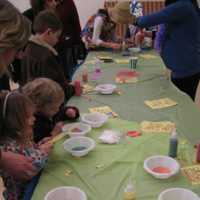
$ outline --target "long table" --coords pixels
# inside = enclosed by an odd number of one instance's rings
[[[110,119],[106,125],[101,128],[92,130],[88,136],[94,138],[96,142],[96,148],[86,156],[78,159],[73,157],[64,151],[62,144],[66,138],[56,143],[47,165],[43,172],[32,199],[37,200],[44,199],[45,194],[50,190],[56,187],[63,186],[75,186],[79,187],[87,193],[88,200],[118,200],[123,199],[123,190],[130,180],[135,186],[138,200],[155,200],[160,192],[165,189],[171,187],[182,187],[189,188],[200,195],[200,187],[191,185],[181,173],[174,177],[166,180],[158,180],[147,174],[143,169],[143,160],[149,156],[157,154],[167,154],[168,150],[169,134],[144,134],[140,137],[136,138],[126,138],[117,145],[106,145],[99,142],[98,137],[103,130],[108,129],[112,129],[124,132],[131,130],[139,130],[139,123],[144,120],[155,121],[169,120],[175,123],[180,138],[188,141],[187,146],[187,152],[185,165],[192,164],[194,156],[194,150],[193,145],[197,143],[200,137],[199,131],[200,129],[200,113],[197,107],[188,96],[178,90],[164,75],[164,67],[161,60],[156,56],[154,52],[147,52],[154,57],[146,59],[139,55],[139,61],[137,65],[137,70],[140,75],[138,83],[130,84],[119,84],[118,87],[121,91],[122,95],[100,95],[96,93],[89,93],[81,97],[73,97],[68,104],[72,105],[76,105],[82,113],[88,112],[88,108],[93,107],[107,105],[111,107],[115,112],[119,114],[119,118]],[[129,64],[102,63],[102,77],[97,83],[115,83],[115,74],[121,69],[128,68]],[[168,97],[176,101],[178,105],[166,109],[153,110],[144,105],[144,101],[154,99],[162,98],[163,97]],[[94,56],[98,55],[111,56],[114,58],[122,58],[119,53],[100,52],[96,52],[89,55],[86,63],[91,73],[93,69]],[[66,175],[68,169],[72,172]],[[80,67],[79,74],[82,70]]]

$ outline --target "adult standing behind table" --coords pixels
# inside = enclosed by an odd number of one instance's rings
[[[0,78],[4,74],[8,67],[12,62],[17,54],[20,50],[26,44],[31,33],[31,26],[29,21],[24,17],[20,13],[13,5],[6,0],[0,0]],[[0,168],[7,171],[18,179],[24,180],[28,180],[32,178],[36,173],[31,160],[29,160],[23,156],[7,151],[0,151]],[[0,118],[3,118],[2,114],[0,114]]]
[[[57,50],[64,68],[66,79],[71,80],[73,75],[78,67],[83,62],[87,55],[87,51],[83,42],[82,43],[81,34],[81,30],[79,18],[77,10],[75,4],[73,0],[30,0],[31,7],[32,8],[24,12],[24,15],[28,17],[31,21],[33,21],[36,15],[41,11],[45,9],[50,9],[54,11],[58,16],[63,24],[63,31],[59,42],[57,46]]]
[[[195,95],[198,83],[200,79],[200,11],[199,6],[197,0],[165,0],[165,8],[160,11],[154,13],[146,16],[139,16],[134,6],[135,2],[130,5],[128,2],[118,3],[112,11],[112,16],[113,20],[122,23],[131,23],[136,25],[139,27],[145,28],[156,25],[164,24],[165,28],[165,34],[163,34],[162,44],[160,45],[162,48],[160,54],[167,68],[171,69],[171,79],[174,84],[182,91],[186,93],[194,100]],[[130,13],[129,8],[131,8],[131,12]]]

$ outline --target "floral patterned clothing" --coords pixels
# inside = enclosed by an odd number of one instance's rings
[[[38,172],[42,169],[47,161],[48,156],[47,153],[44,152],[39,149],[38,145],[34,144],[30,144],[29,147],[24,147],[20,144],[13,140],[10,140],[0,144],[0,148],[5,151],[11,151],[11,152],[20,154],[32,159],[33,161],[33,165],[37,168]],[[20,200],[23,195],[23,190],[26,184],[25,182],[20,182],[19,180],[15,180],[13,176],[9,175],[9,174],[2,170],[0,170],[0,176],[3,178],[5,186],[7,189],[6,200]]]

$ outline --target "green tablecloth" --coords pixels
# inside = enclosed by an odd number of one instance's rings
[[[158,58],[155,59],[143,59],[139,60],[137,69],[140,74],[139,82],[135,84],[131,84],[117,85],[122,91],[122,95],[105,95],[92,94],[88,95],[92,100],[90,101],[85,98],[75,97],[68,103],[78,106],[82,112],[88,112],[88,107],[108,105],[115,111],[125,120],[115,119],[110,119],[108,123],[100,129],[93,129],[89,136],[96,140],[96,148],[85,157],[78,159],[71,156],[64,151],[62,144],[64,139],[56,144],[53,152],[50,157],[49,162],[44,170],[32,199],[37,200],[43,199],[46,193],[51,189],[60,186],[75,186],[79,187],[86,192],[89,200],[118,200],[123,199],[123,190],[127,183],[131,180],[135,186],[138,200],[155,200],[160,192],[165,189],[171,187],[188,187],[200,195],[200,186],[193,187],[181,174],[167,180],[159,180],[155,179],[143,171],[143,162],[146,157],[157,154],[167,154],[168,148],[169,134],[144,134],[140,137],[136,138],[126,138],[116,145],[110,145],[100,144],[97,138],[104,129],[113,129],[125,132],[128,130],[135,130],[139,128],[138,123],[144,120],[158,121],[165,120],[169,120],[176,123],[178,132],[182,137],[186,137],[193,144],[197,142],[199,138],[200,122],[199,124],[200,113],[189,97],[177,91],[167,79],[163,77],[163,66]],[[162,97],[169,97],[178,102],[178,105],[170,108],[158,110],[152,110],[144,105],[144,100],[161,98]],[[103,72],[103,76],[99,83],[114,82],[115,73],[120,69],[128,65],[102,64]],[[187,146],[187,164],[192,163],[193,155],[193,148],[190,142]],[[69,176],[65,176],[66,170],[73,170]],[[92,59],[93,54],[90,54],[88,60]],[[115,57],[119,57],[118,55],[110,54]]]

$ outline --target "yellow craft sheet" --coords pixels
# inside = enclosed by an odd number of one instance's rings
[[[55,143],[60,140],[65,136],[68,134],[65,133],[60,133],[60,134],[56,136],[51,140],[47,143]]]
[[[138,78],[137,77],[131,78],[127,78],[121,79],[123,78],[116,77],[115,80],[116,83],[124,84],[125,83],[134,83],[138,82]]]
[[[161,98],[163,99],[152,100],[148,100],[144,102],[146,105],[153,109],[159,109],[173,106],[177,105],[177,102],[174,101],[169,98]]]
[[[148,121],[144,121],[140,123],[141,130],[142,132],[146,132],[146,133],[150,132],[161,133],[171,133],[172,131],[175,127],[175,123],[173,123],[169,121],[154,122]]]
[[[84,94],[94,91],[94,87],[88,84],[84,84],[83,87],[83,94]]]
[[[99,56],[97,57],[101,60],[112,59],[112,57],[108,56]]]
[[[109,106],[104,106],[100,107],[97,107],[89,108],[89,110],[91,113],[96,112],[98,112],[106,114],[109,116],[116,117],[118,117],[118,114],[113,111]]]
[[[142,58],[147,59],[153,59],[157,57],[155,55],[147,54],[143,54],[139,56]]]
[[[129,59],[115,59],[115,62],[118,64],[129,64]]]
[[[95,64],[96,61],[94,60],[89,60],[84,63],[86,64]]]
[[[199,185],[200,183],[200,165],[194,165],[186,167],[185,167],[181,169],[182,172],[184,176],[186,176],[189,181],[190,181],[192,185]]]

